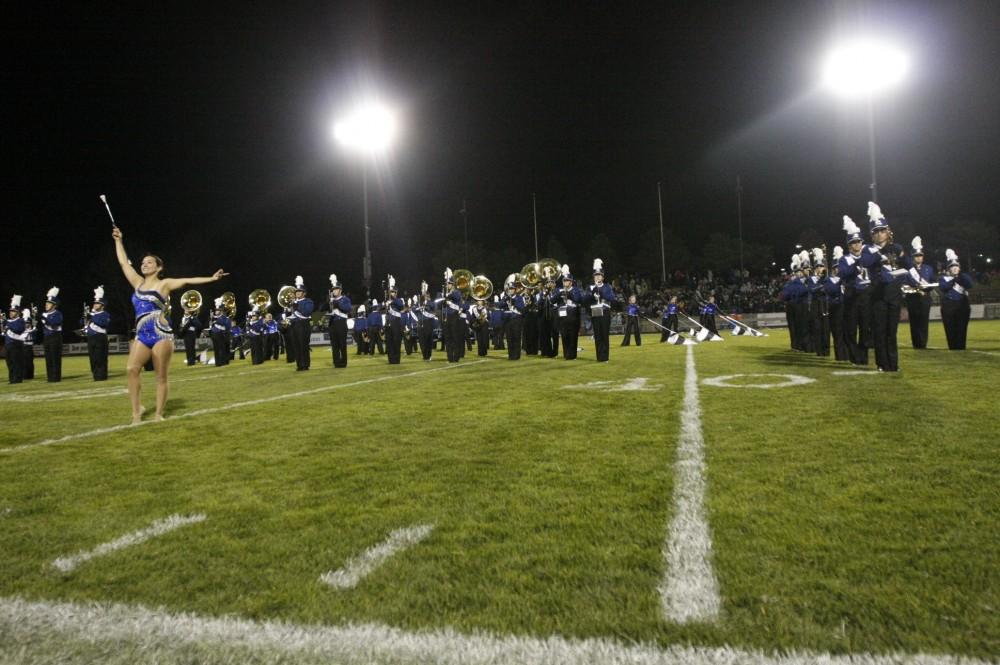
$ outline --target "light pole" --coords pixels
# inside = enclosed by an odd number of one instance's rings
[[[661,188],[661,182],[657,182],[658,206],[661,247],[661,288],[666,287],[666,275],[665,252],[665,248],[663,222],[662,199]]]
[[[349,149],[361,153],[363,162],[364,239],[365,243],[363,261],[363,281],[367,296],[371,291],[372,267],[368,205],[368,165],[372,162],[390,146],[396,134],[397,125],[394,113],[377,102],[367,102],[362,104],[340,121],[336,122],[333,128],[333,135],[337,142]]]
[[[878,202],[877,183],[874,96],[880,92],[898,85],[906,76],[909,66],[907,54],[884,39],[866,37],[842,44],[831,50],[824,61],[822,80],[824,86],[842,98],[864,99],[867,104],[870,169],[870,200]]]

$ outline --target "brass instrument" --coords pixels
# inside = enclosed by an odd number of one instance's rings
[[[526,289],[534,290],[540,287],[544,278],[541,272],[541,267],[539,262],[531,262],[522,267],[520,273],[523,277],[523,284]]]
[[[249,294],[248,301],[252,310],[257,310],[263,312],[267,310],[271,307],[272,302],[270,294],[266,289],[259,288],[254,290]]]
[[[278,305],[285,309],[290,308],[294,302],[295,298],[295,287],[288,285],[282,286],[278,292],[277,299]]]
[[[200,310],[203,301],[202,296],[197,290],[186,290],[181,296],[180,302],[185,314],[190,315],[196,314]]]
[[[453,272],[453,278],[455,286],[461,293],[464,298],[469,298],[471,291],[472,283],[475,278],[474,274],[470,270],[464,269],[458,269]]]
[[[220,296],[222,301],[222,308],[225,313],[231,320],[235,320],[237,311],[235,295],[231,292],[227,291]]]
[[[493,293],[493,286],[491,281],[483,275],[477,275],[471,280],[470,291],[471,297],[475,300],[480,301],[484,301],[490,298]]]
[[[544,258],[536,262],[540,274],[541,274],[543,281],[547,281],[552,280],[558,282],[558,278],[560,274],[560,264],[556,259],[550,258]]]

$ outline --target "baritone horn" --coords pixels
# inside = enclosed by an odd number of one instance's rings
[[[180,301],[185,314],[192,315],[197,313],[200,309],[203,302],[203,298],[199,291],[191,289],[184,292],[181,296]]]
[[[221,294],[222,308],[226,315],[231,319],[235,319],[237,311],[235,295],[232,292],[228,291]]]
[[[295,299],[295,287],[287,285],[280,288],[277,297],[277,302],[283,309],[287,309],[291,307]]]
[[[471,271],[467,269],[456,269],[453,273],[453,277],[456,288],[462,293],[463,297],[469,297],[472,283],[475,277]]]
[[[483,275],[476,275],[472,280],[470,288],[471,297],[475,300],[480,301],[484,301],[490,298],[493,293],[493,286],[490,280]]]
[[[249,296],[248,301],[251,309],[256,309],[262,312],[270,308],[272,302],[270,294],[266,289],[259,288],[252,291]]]
[[[560,264],[556,259],[550,258],[542,258],[537,263],[543,281],[554,280],[552,281],[557,281],[560,274]]]
[[[523,286],[530,291],[534,291],[541,285],[543,278],[539,262],[531,262],[522,267],[521,273],[523,281],[522,282]]]

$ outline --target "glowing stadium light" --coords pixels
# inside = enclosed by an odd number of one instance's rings
[[[823,62],[822,79],[824,87],[843,97],[867,97],[879,91],[893,87],[903,81],[909,69],[909,58],[905,52],[887,41],[870,38],[864,38],[837,46],[826,57]]]
[[[386,150],[392,143],[396,136],[398,129],[398,125],[395,113],[379,103],[367,103],[358,108],[345,118],[335,123],[333,129],[334,138],[343,146],[372,154]]]

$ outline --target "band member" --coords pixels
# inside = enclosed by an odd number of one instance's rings
[[[539,352],[539,316],[540,314],[535,295],[526,293],[522,294],[525,305],[525,309],[523,317],[523,333],[522,352],[527,355],[533,356],[537,356]]]
[[[908,314],[912,347],[916,349],[926,349],[928,340],[929,316],[931,301],[928,288],[936,284],[933,268],[924,262],[924,255],[921,237],[916,235],[911,242],[912,251],[911,256],[913,263],[906,277],[906,283],[910,290],[904,295]]]
[[[368,334],[368,324],[365,304],[361,304],[357,308],[355,319],[353,334],[356,347],[356,355],[368,354],[369,339]]]
[[[793,254],[791,258],[790,271],[781,291],[781,299],[784,303],[787,325],[789,333],[790,348],[794,351],[802,351],[802,344],[798,337],[797,303],[804,289],[804,285],[800,282],[801,274],[798,254]]]
[[[291,304],[283,310],[279,326],[282,342],[285,349],[286,363],[296,363],[296,346],[297,340],[292,325],[294,317],[294,306]]]
[[[563,356],[566,361],[576,359],[577,355],[580,320],[579,308],[583,301],[583,294],[580,288],[576,286],[574,278],[570,272],[568,264],[562,264],[561,269],[561,276],[562,288],[557,291],[553,299],[560,322],[560,331],[563,348]]]
[[[239,326],[237,321],[233,320],[230,330],[230,360],[235,359],[238,351],[240,361],[245,359],[244,338],[245,340],[244,328]]]
[[[196,311],[185,312],[182,318],[180,329],[181,335],[184,341],[186,357],[186,366],[193,366],[197,361],[197,354],[196,349],[198,337],[203,329],[203,325]]]
[[[329,334],[334,368],[343,368],[347,367],[347,332],[348,326],[347,321],[351,314],[352,304],[350,298],[342,293],[342,285],[337,278],[336,273],[329,276],[331,287],[329,298]]]
[[[112,234],[115,241],[117,257],[125,278],[134,289],[132,300],[136,315],[136,338],[130,349],[127,365],[128,387],[132,411],[132,424],[138,424],[142,418],[140,371],[149,359],[153,360],[157,383],[155,420],[163,420],[168,394],[168,371],[173,348],[172,332],[165,315],[171,291],[187,285],[197,285],[216,281],[227,275],[221,268],[209,277],[175,278],[162,278],[164,264],[161,258],[148,254],[142,259],[139,273],[131,266],[125,250],[121,230],[115,227]]]
[[[610,308],[615,299],[614,291],[604,280],[603,261],[599,258],[594,260],[593,269],[593,283],[588,292],[585,293],[585,304],[590,306],[591,317],[596,354],[597,362],[607,362],[609,358],[610,340]]]
[[[296,371],[307,371],[310,367],[310,352],[311,318],[314,308],[314,302],[307,295],[307,290],[302,276],[295,276],[295,296],[291,321],[292,335],[295,339],[296,359]]]
[[[265,337],[264,356],[265,360],[269,359],[278,360],[282,342],[282,338],[280,334],[278,322],[274,320],[273,316],[269,311],[264,315]]]
[[[27,335],[24,341],[23,350],[23,380],[34,380],[34,346],[42,340],[42,335],[39,329],[40,321],[36,306],[32,305],[30,308],[26,307],[22,309],[21,314],[22,319],[25,323]]]
[[[249,315],[248,322],[246,328],[246,334],[249,341],[251,359],[253,365],[263,364],[266,356],[265,348],[266,325],[258,311],[252,311]]]
[[[90,309],[84,319],[84,325],[91,371],[94,381],[103,381],[107,379],[108,371],[108,358],[109,348],[107,331],[110,323],[110,315],[105,310],[104,289],[102,285],[94,289],[94,299]]]
[[[472,322],[472,329],[475,334],[477,349],[477,355],[480,357],[487,357],[489,345],[489,321],[490,313],[487,301],[481,301],[477,300],[469,307],[469,315]]]
[[[228,365],[230,358],[230,347],[232,322],[226,314],[222,304],[222,298],[215,298],[213,316],[211,321],[210,332],[214,355],[214,363],[216,367]]]
[[[812,269],[811,258],[807,250],[802,250],[799,254],[799,280],[801,287],[798,292],[799,296],[795,304],[796,312],[795,316],[797,329],[796,336],[800,344],[800,350],[809,353],[815,352],[813,329],[813,322],[811,314],[813,292],[809,289],[812,282]]]
[[[829,302],[826,290],[827,282],[825,254],[823,248],[813,248],[813,274],[807,283],[807,287],[810,293],[811,345],[817,356],[826,357],[830,356],[830,341],[831,329],[829,317]]]
[[[9,384],[22,384],[24,368],[24,355],[23,348],[31,332],[22,316],[20,309],[22,297],[18,295],[14,295],[11,300],[4,328],[5,352]]]
[[[956,253],[950,249],[946,249],[947,266],[938,284],[942,292],[941,309],[942,322],[945,330],[949,350],[966,350],[967,331],[971,312],[969,301],[968,291],[973,285],[973,278],[967,273],[963,273]]]
[[[419,329],[420,325],[419,297],[415,294],[407,302],[407,306],[404,310],[402,318],[403,324],[403,336],[404,351],[407,356],[412,355],[418,348]]]
[[[58,287],[52,287],[47,293],[42,319],[43,329],[43,342],[45,357],[47,382],[61,382],[62,346],[62,331],[63,315],[58,309],[60,302],[58,296],[59,291]]]
[[[660,341],[662,343],[668,342],[671,335],[679,332],[678,325],[678,316],[679,308],[677,295],[673,295],[664,309],[661,316],[663,328]]]
[[[494,306],[490,314],[490,328],[493,339],[493,346],[494,350],[506,350],[505,340],[504,321],[503,311],[499,305],[500,300],[499,295],[494,295]]]
[[[398,295],[395,278],[390,274],[388,278],[388,288],[386,302],[386,313],[385,332],[386,350],[389,364],[400,364],[403,331],[402,314],[406,304]]]
[[[902,293],[902,283],[913,262],[905,255],[902,247],[892,241],[892,232],[878,205],[869,201],[868,208],[872,243],[867,246],[862,254],[862,264],[868,269],[871,280],[872,338],[876,356],[876,365],[881,372],[898,372],[897,332],[903,298]]]
[[[506,280],[509,285],[501,302],[504,309],[505,329],[507,337],[506,341],[509,360],[519,360],[521,355],[521,348],[523,333],[523,321],[525,309],[525,304],[523,296],[517,293],[513,281],[514,273]]]
[[[716,320],[716,315],[719,311],[715,301],[714,295],[710,295],[707,302],[701,307],[699,323],[702,326],[710,333],[709,337],[718,336]]]
[[[446,268],[445,275],[445,284],[444,311],[446,315],[443,328],[445,345],[447,353],[447,361],[453,363],[459,361],[463,355],[463,349],[467,333],[465,320],[461,315],[465,304],[460,290],[455,287],[454,279],[450,268]]]
[[[636,296],[633,294],[628,297],[628,301],[625,312],[626,316],[626,320],[623,339],[621,346],[630,346],[632,335],[635,335],[636,342],[636,346],[641,346],[641,334],[639,328],[639,317],[640,309],[636,302]]]
[[[544,357],[553,358],[558,355],[559,333],[557,311],[553,304],[552,299],[556,286],[554,276],[549,276],[539,291],[534,297],[537,312],[539,347],[540,354]]]
[[[849,216],[843,215],[843,228],[847,235],[848,253],[841,258],[838,265],[838,274],[844,285],[844,334],[851,363],[858,366],[867,365],[869,361],[868,350],[871,346],[871,318],[870,297],[871,281],[868,269],[862,264],[863,246],[860,229]]]
[[[844,321],[844,297],[843,282],[839,275],[839,265],[844,253],[842,247],[835,246],[832,253],[831,274],[826,281],[824,289],[829,309],[829,321],[835,360],[840,361],[850,361],[850,354],[847,344]]]
[[[383,316],[378,301],[373,299],[371,302],[371,310],[368,316],[367,322],[368,342],[368,355],[374,355],[376,346],[380,355],[385,353],[383,345]]]

